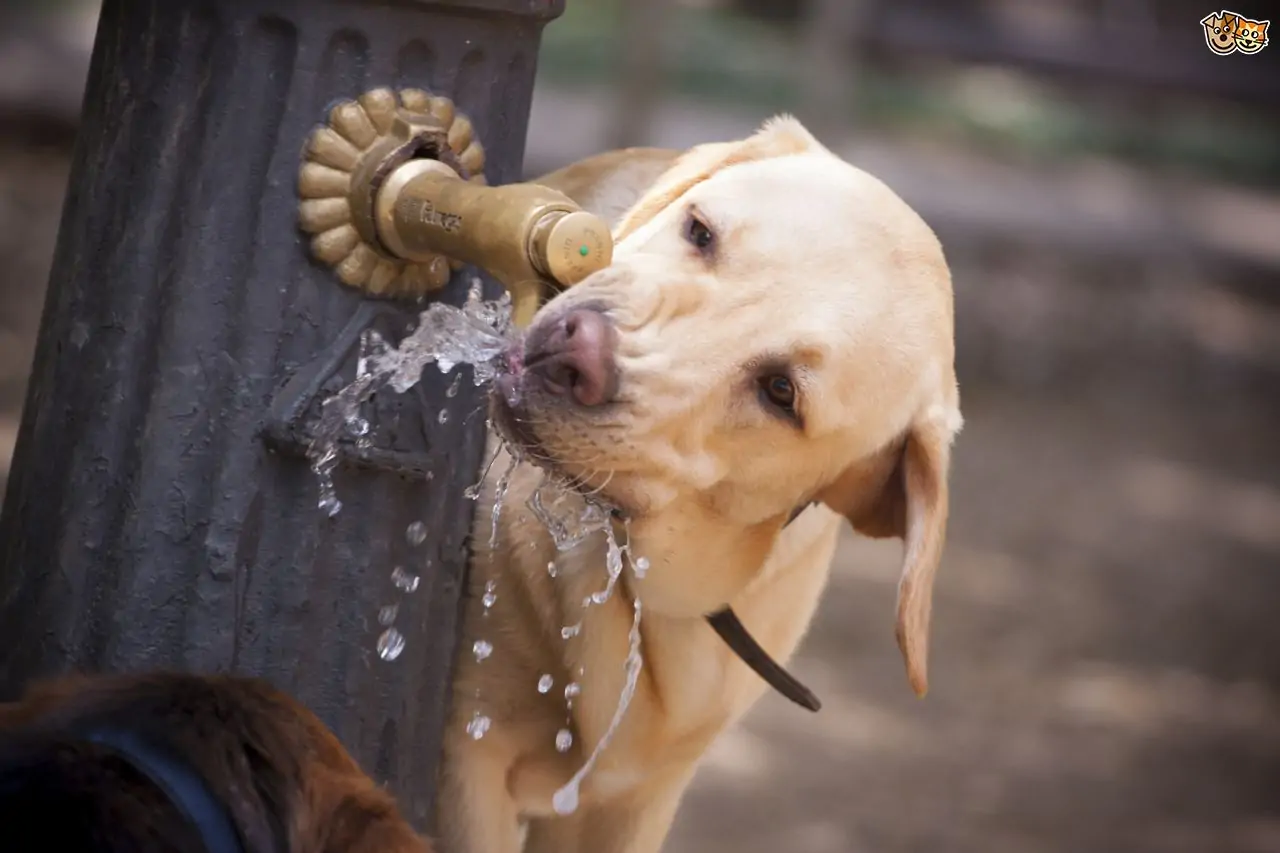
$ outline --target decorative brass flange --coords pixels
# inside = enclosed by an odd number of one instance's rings
[[[456,111],[451,101],[416,89],[379,89],[333,107],[327,123],[310,136],[299,181],[301,228],[313,236],[311,246],[314,257],[334,267],[340,281],[373,295],[391,298],[421,296],[446,284],[451,268],[467,262],[487,270],[511,292],[515,323],[525,325],[551,290],[570,286],[611,263],[613,244],[607,223],[555,189],[530,182],[486,188],[482,169],[485,155],[468,119]]]
[[[411,260],[391,254],[380,242],[374,217],[375,195],[383,179],[398,167],[415,158],[438,161],[464,180],[483,186],[484,151],[468,118],[455,110],[452,100],[418,89],[378,89],[332,107],[326,124],[319,127],[309,137],[299,178],[299,226],[312,236],[312,256],[334,268],[340,282],[388,298],[419,296],[444,286],[451,271],[462,263],[431,252]]]

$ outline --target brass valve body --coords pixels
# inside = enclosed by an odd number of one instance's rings
[[[606,223],[554,189],[528,183],[486,188],[482,169],[485,155],[468,119],[455,111],[451,101],[419,90],[378,89],[333,108],[328,123],[311,134],[299,182],[301,227],[312,235],[312,255],[335,268],[340,281],[379,297],[401,298],[422,296],[445,285],[451,269],[468,262],[488,271],[511,292],[515,323],[526,325],[549,290],[570,286],[612,262],[612,240]]]

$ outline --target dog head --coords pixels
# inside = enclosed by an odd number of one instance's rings
[[[1226,12],[1208,15],[1201,21],[1205,34],[1206,43],[1213,52],[1222,55],[1231,54],[1236,48],[1236,15]]]
[[[522,349],[513,351],[494,398],[498,420],[531,457],[588,490],[595,490],[624,511],[651,567],[640,592],[651,609],[683,615],[709,612],[726,603],[756,575],[778,532],[796,507],[817,499],[844,516],[863,534],[905,539],[897,632],[914,688],[924,692],[931,589],[946,529],[948,449],[961,423],[953,364],[953,310],[949,273],[938,241],[921,219],[884,184],[835,157],[794,120],[784,116],[743,141],[698,146],[682,155],[617,223],[613,265],[550,301],[534,319]],[[667,566],[705,566],[694,576]]]

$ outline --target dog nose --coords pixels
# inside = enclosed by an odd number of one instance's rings
[[[599,406],[612,400],[617,391],[618,379],[614,354],[615,332],[608,318],[598,310],[579,308],[569,312],[544,331],[538,330],[531,335],[529,351],[526,356],[526,367],[538,377],[547,391],[558,396],[572,396],[579,404],[589,407]]]

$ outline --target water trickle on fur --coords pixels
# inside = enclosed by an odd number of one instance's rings
[[[484,592],[481,599],[485,614],[493,607],[497,600],[496,587],[496,580],[490,578],[486,583]]]
[[[525,504],[551,536],[557,550],[563,552],[573,549],[596,533],[609,530],[612,508],[601,501],[585,497],[571,489],[567,485],[547,473]]]
[[[500,477],[496,485],[494,501],[491,512],[491,532],[489,544],[490,549],[496,549],[498,541],[500,516],[512,478],[521,460],[519,454],[513,452],[510,456],[510,461],[508,467]]]
[[[539,679],[537,685],[537,689],[540,694],[548,694],[554,685],[554,679],[552,675],[548,674],[543,674]]]
[[[478,500],[484,485],[493,466],[502,452],[504,445],[499,441],[495,446],[494,450],[476,482],[466,488],[463,493],[464,497],[469,500]],[[486,420],[486,429],[491,431],[494,423],[490,420]]]
[[[619,729],[635,693],[643,663],[640,629],[642,605],[638,597],[633,600],[633,619],[629,635],[629,649],[624,665],[625,680],[610,724],[584,763],[565,785],[555,792],[552,801],[553,809],[560,815],[572,814],[577,808],[580,796],[581,783],[592,769],[603,751]],[[559,748],[559,736],[557,736],[557,748]]]
[[[562,728],[557,733],[555,741],[555,745],[558,752],[563,753],[567,752],[571,748],[574,739],[571,731],[567,728]]]

